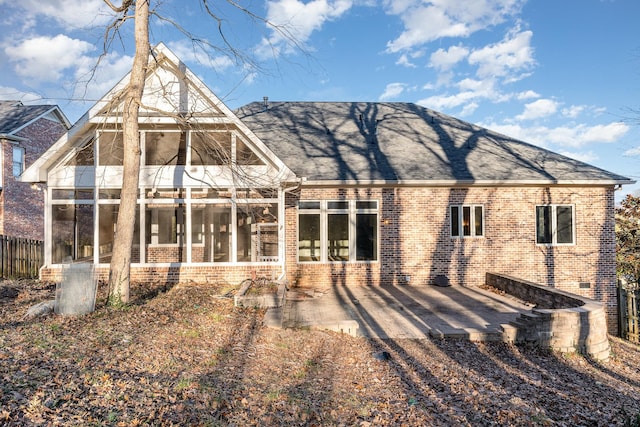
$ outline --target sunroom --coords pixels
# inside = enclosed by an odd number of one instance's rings
[[[141,151],[141,171],[132,262],[140,264],[207,263],[233,264],[244,263],[276,263],[283,258],[282,197],[277,168],[252,147],[238,130],[226,125],[195,130],[183,130],[151,126],[140,131]],[[48,203],[45,220],[49,243],[45,263],[54,265],[74,262],[109,263],[115,233],[122,178],[122,133],[115,128],[95,130],[56,167],[49,172]]]

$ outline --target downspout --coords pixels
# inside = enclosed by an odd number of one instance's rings
[[[305,177],[300,177],[297,182],[296,185],[284,188],[282,192],[283,196],[283,201],[282,205],[283,212],[285,208],[284,205],[284,200],[286,196],[286,193],[288,193],[299,190],[303,184],[308,179]],[[281,273],[278,278],[278,282],[282,281],[286,276],[286,231],[285,229],[284,238],[284,255],[280,261],[281,269]],[[283,226],[286,227],[284,215],[282,215],[283,222]]]

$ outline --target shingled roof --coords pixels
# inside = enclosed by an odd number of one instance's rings
[[[69,123],[57,106],[53,105],[35,105],[31,106],[22,104],[22,102],[13,100],[15,101],[0,101],[0,134],[9,135],[16,132],[36,119],[55,111],[58,119],[69,128]]]
[[[444,114],[410,103],[322,102],[271,102],[267,105],[256,102],[242,107],[235,112],[240,120],[300,177],[305,177],[309,182],[372,183],[392,183],[491,184],[587,184],[608,185],[633,183],[629,179],[528,143],[511,138]]]

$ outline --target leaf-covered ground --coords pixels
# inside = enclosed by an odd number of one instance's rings
[[[608,363],[597,363],[578,355],[564,355],[538,349],[501,344],[438,340],[370,340],[321,331],[268,329],[262,325],[264,311],[234,308],[232,300],[224,297],[229,287],[180,285],[173,287],[135,285],[132,305],[122,309],[105,309],[102,288],[96,312],[80,317],[51,315],[30,320],[22,319],[30,305],[54,297],[54,286],[29,282],[1,282],[0,287],[0,425],[165,426],[174,425],[303,426],[464,425],[543,425],[579,426],[632,425],[640,411],[640,348],[612,337],[613,356]]]

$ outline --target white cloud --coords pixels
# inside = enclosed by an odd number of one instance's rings
[[[99,99],[115,86],[123,77],[131,71],[133,60],[131,56],[122,55],[115,53],[110,53],[101,60],[94,72],[93,68],[96,66],[96,58],[90,57],[84,57],[84,61],[79,65],[75,72],[76,83],[74,97],[79,98],[93,100]]]
[[[108,22],[113,18],[113,14],[103,0],[22,0],[19,2],[12,2],[12,5],[19,7],[22,11],[21,19],[24,21],[34,21],[36,17],[40,17],[51,18],[64,28],[79,28],[103,25]]]
[[[624,152],[624,156],[629,156],[631,157],[636,156],[640,156],[640,146],[638,147],[632,148],[627,150]]]
[[[518,120],[530,120],[545,117],[554,114],[558,109],[558,102],[548,99],[540,99],[533,102],[526,104],[525,108],[523,113],[515,117]]]
[[[512,77],[514,73],[518,73],[528,69],[534,65],[533,52],[531,45],[532,31],[527,31],[519,32],[515,31],[509,33],[502,41],[473,51],[469,56],[468,62],[472,65],[478,65],[477,76],[480,78],[503,77],[507,76]]]
[[[583,152],[560,151],[559,154],[587,163],[592,163],[598,160],[600,158],[596,154],[591,151]]]
[[[400,55],[400,56],[396,62],[396,65],[399,65],[404,66],[408,68],[416,68],[417,66],[409,59],[409,55],[405,53],[405,54]]]
[[[397,97],[402,94],[405,90],[407,85],[403,83],[391,83],[386,86],[384,93],[378,98],[382,101],[392,99]]]
[[[48,103],[42,99],[42,96],[32,92],[26,92],[12,87],[0,86],[0,100],[17,100],[21,101],[26,104],[33,102],[44,103]]]
[[[584,111],[586,107],[582,106],[572,105],[571,107],[565,108],[561,111],[563,116],[571,118],[575,118],[579,115]]]
[[[94,46],[84,41],[70,38],[62,34],[53,37],[41,36],[27,39],[14,46],[8,46],[4,49],[6,54],[15,65],[15,72],[22,77],[40,82],[61,80],[64,70],[72,69],[86,60],[85,54],[94,50]]]
[[[273,24],[282,28],[287,34],[273,30],[270,38],[263,40],[256,50],[257,54],[263,57],[276,56],[283,52],[290,52],[294,50],[293,40],[296,44],[305,45],[313,32],[318,30],[327,22],[338,18],[348,11],[352,6],[352,0],[313,0],[305,3],[299,0],[278,0],[267,2],[267,20]]]
[[[481,124],[481,126],[491,129],[509,136],[541,146],[548,147],[552,144],[567,147],[580,147],[592,143],[611,143],[615,142],[625,135],[629,130],[629,126],[623,123],[618,122],[614,122],[604,125],[596,125],[592,126],[584,124],[580,124],[575,126],[563,126],[553,127],[539,126],[525,127],[515,124],[498,124],[494,123],[486,124]]]
[[[494,80],[488,79],[484,80],[468,79],[465,79],[455,84],[460,91],[454,95],[448,94],[437,95],[418,101],[418,104],[434,109],[449,110],[469,103],[473,103],[462,110],[468,113],[478,107],[477,101],[483,99],[488,99],[497,102],[506,100],[509,97],[502,94],[496,89]]]
[[[429,66],[436,68],[442,71],[451,69],[455,65],[467,57],[469,53],[469,49],[459,45],[457,46],[451,46],[447,51],[441,48],[432,54],[430,58]]]
[[[465,117],[470,115],[474,113],[475,111],[479,106],[480,105],[476,102],[471,102],[467,104],[466,104],[463,108],[459,114],[461,117]]]
[[[199,63],[212,68],[217,72],[223,72],[237,65],[233,61],[229,56],[224,55],[216,56],[212,56],[204,50],[194,45],[189,41],[185,40],[177,40],[179,41],[168,42],[168,46],[173,53],[182,61],[186,63]]]
[[[526,90],[528,91],[521,92],[516,94],[516,99],[520,100],[524,100],[538,98],[541,96],[539,94],[532,90]]]
[[[438,95],[426,98],[418,101],[417,104],[436,110],[448,110],[459,106],[478,98],[478,96],[475,92],[469,91],[462,92],[452,95]]]
[[[427,2],[419,0],[387,0],[385,4],[388,14],[399,16],[404,24],[404,31],[394,40],[388,42],[387,47],[388,52],[399,52],[405,50],[410,50],[425,43],[445,37],[466,37],[476,31],[496,25],[502,22],[508,17],[519,11],[523,0],[475,0],[471,2],[461,2],[457,0],[442,0]]]

